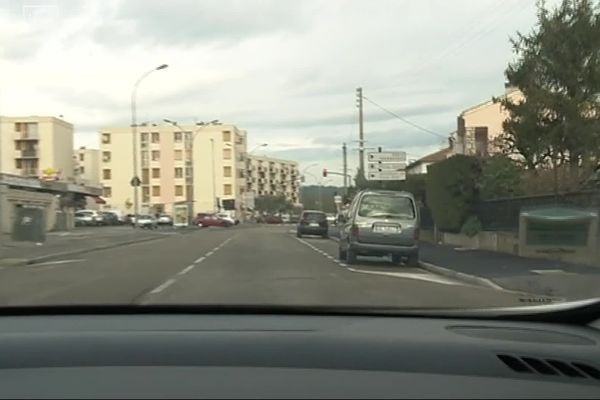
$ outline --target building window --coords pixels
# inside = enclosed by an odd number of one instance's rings
[[[80,166],[79,172],[80,174],[84,174],[85,172],[85,168],[82,166]]]
[[[111,187],[103,187],[103,197],[110,198],[112,195],[112,191]]]
[[[231,195],[232,193],[232,185],[230,184],[225,184],[223,188],[223,194],[226,195]]]
[[[175,188],[175,196],[183,196],[183,186],[181,185],[176,185]]]
[[[175,160],[180,161],[181,161],[183,157],[183,153],[182,150],[175,150],[174,152],[174,156]]]
[[[149,203],[150,198],[150,194],[149,187],[145,186],[147,187],[142,187],[142,203]]]
[[[102,144],[110,144],[111,142],[111,137],[110,133],[102,133]]]
[[[103,179],[107,180],[111,179],[111,170],[109,169],[103,169]]]
[[[181,143],[182,141],[182,132],[174,132],[174,142],[177,143]]]
[[[152,132],[151,135],[151,142],[154,143],[159,143],[159,132]]]
[[[110,162],[111,160],[111,152],[109,151],[103,151],[102,156],[103,163],[104,162]]]
[[[157,197],[160,196],[160,186],[152,186],[152,195],[153,197]]]
[[[160,169],[158,168],[152,168],[152,178],[155,179],[160,178]]]
[[[236,144],[241,145],[244,143],[244,137],[241,135],[236,135]]]
[[[225,142],[231,142],[231,131],[223,131],[222,134],[222,141]]]
[[[83,162],[84,160],[84,153],[80,153],[79,156],[79,160]]]
[[[245,176],[245,174],[244,169],[238,169],[238,178],[244,178]]]
[[[152,153],[152,161],[159,161],[160,157],[160,151],[156,150],[153,150]]]
[[[142,168],[142,183],[144,184],[148,184],[149,182],[149,170],[148,168],[144,168],[143,170]]]
[[[149,160],[149,155],[148,151],[142,151],[141,154],[142,164],[147,164]]]
[[[149,133],[147,132],[142,132],[141,135],[141,142],[143,143],[148,142]]]
[[[223,150],[223,159],[227,160],[231,160],[232,153],[231,148],[226,148],[224,149]]]
[[[183,178],[183,168],[179,167],[176,167],[175,170],[175,178]]]
[[[224,166],[223,169],[223,176],[227,178],[230,178],[232,174],[232,167],[230,166]]]

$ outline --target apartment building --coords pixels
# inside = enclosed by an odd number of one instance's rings
[[[99,159],[100,151],[97,149],[90,149],[85,147],[81,147],[78,149],[74,150],[73,158],[74,168],[74,174],[75,182],[92,186],[100,186],[100,174],[99,170],[100,164],[100,157]]]
[[[254,192],[255,196],[284,194],[288,200],[295,204],[299,204],[299,182],[298,163],[294,161],[272,158],[263,156],[251,155],[247,159],[246,190],[250,192]]]
[[[27,177],[35,177],[52,180],[72,180],[74,175],[73,160],[73,125],[61,119],[47,116],[11,117],[1,116],[0,121],[0,172]]]
[[[457,119],[457,128],[456,143],[454,147],[455,152],[460,154],[486,156],[498,152],[499,148],[497,140],[503,132],[503,122],[510,116],[507,110],[501,104],[491,99],[468,108],[461,112]],[[511,87],[507,87],[505,92],[501,97],[510,99],[513,101],[518,101],[524,98],[522,92],[517,89]]]
[[[194,125],[183,125],[176,127],[170,124],[143,124],[137,127],[137,172],[141,182],[139,189],[139,198],[140,212],[163,212],[172,213],[174,204],[191,204],[194,213],[217,211],[221,205],[229,205],[233,199],[235,209],[240,211],[242,195],[245,189],[244,173],[246,148],[246,132],[233,125],[227,124],[202,126]],[[131,181],[134,176],[133,163],[133,139],[131,127],[120,126],[100,129],[100,178],[106,203],[105,208],[119,209],[126,213],[133,213],[134,199],[134,189],[131,185]]]

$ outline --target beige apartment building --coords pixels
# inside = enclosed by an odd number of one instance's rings
[[[195,125],[181,125],[181,129],[170,124],[141,124],[137,129],[138,148],[137,169],[141,184],[139,191],[140,212],[161,212],[172,213],[174,204],[193,204],[193,213],[216,211],[224,200],[234,200],[237,212],[241,211],[241,200],[246,184],[244,176],[246,147],[246,131],[229,124],[201,126]],[[134,190],[130,183],[134,176],[133,163],[133,139],[131,127],[108,127],[100,130],[100,180],[103,186],[104,207],[110,209],[118,209],[126,213],[133,213],[134,201]]]
[[[73,160],[73,125],[61,119],[47,116],[9,117],[1,116],[0,121],[0,172],[27,177],[36,177],[51,180],[59,180],[72,181],[74,175]]]
[[[491,99],[466,109],[460,113],[457,119],[457,127],[456,142],[454,146],[455,153],[485,156],[498,152],[499,148],[497,145],[497,140],[503,132],[503,122],[509,117],[509,113],[501,104]],[[503,97],[507,97],[514,101],[518,101],[524,98],[522,92],[517,89],[508,87]]]
[[[100,150],[96,149],[90,149],[85,147],[81,147],[78,149],[74,150],[73,158],[75,182],[92,186],[100,186]]]
[[[298,162],[273,158],[263,156],[251,155],[247,161],[246,188],[247,192],[254,192],[254,196],[273,195],[278,195],[283,194],[290,201],[294,204],[299,204],[299,183]]]

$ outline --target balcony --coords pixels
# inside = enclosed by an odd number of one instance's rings
[[[38,158],[38,155],[37,150],[22,150],[18,151],[17,149],[15,158],[22,159],[34,159]]]
[[[35,141],[39,140],[39,136],[37,132],[23,132],[15,131],[14,138],[16,140],[35,140]]]

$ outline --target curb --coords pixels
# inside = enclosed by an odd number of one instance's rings
[[[50,254],[29,259],[0,259],[0,265],[9,266],[18,266],[35,264],[48,261],[57,258],[85,253],[93,251],[108,249],[120,247],[132,244],[141,243],[156,240],[163,239],[163,237],[150,237],[148,238],[138,239],[115,243],[111,243],[111,244],[87,248]],[[5,264],[4,260],[9,260],[9,262]]]
[[[429,263],[423,261],[419,261],[419,267],[430,272],[447,277],[454,278],[473,285],[505,291],[507,290],[489,279],[478,276],[455,271],[447,268],[442,267]]]

